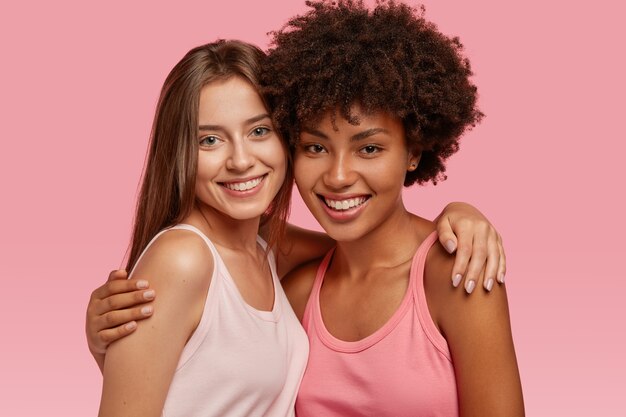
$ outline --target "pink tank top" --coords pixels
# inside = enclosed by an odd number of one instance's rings
[[[446,341],[433,323],[427,307],[423,282],[425,259],[430,248],[438,238],[434,231],[419,247],[412,261],[409,286],[400,306],[385,325],[370,336],[355,342],[346,342],[333,337],[324,326],[320,310],[319,296],[324,277],[332,256],[332,251],[328,253],[320,265],[303,317],[303,325],[308,335],[310,346],[309,360],[300,388],[296,404],[297,417],[354,417],[358,416],[397,417],[458,416],[458,404],[455,377],[450,353]]]
[[[158,234],[148,246],[168,230],[187,230],[200,236],[211,251],[214,263],[214,269],[200,322],[183,350],[166,398],[162,416],[209,417],[287,417],[294,416],[294,405],[298,388],[306,365],[308,350],[307,338],[286,297],[276,273],[274,256],[270,250],[268,256],[274,287],[274,305],[271,311],[260,311],[247,304],[241,295],[226,266],[216,248],[206,235],[192,225],[179,224]],[[258,236],[257,241],[265,250],[267,244]]]

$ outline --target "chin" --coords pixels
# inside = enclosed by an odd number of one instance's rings
[[[333,225],[329,227],[325,227],[322,223],[323,228],[329,237],[330,237],[337,242],[343,242],[347,243],[354,242],[364,237],[367,234],[362,230],[348,226],[341,226]]]

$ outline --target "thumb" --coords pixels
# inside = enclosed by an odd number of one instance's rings
[[[439,240],[443,247],[451,254],[455,252],[457,247],[457,240],[455,235],[452,230],[451,226],[446,217],[438,219],[436,226]]]

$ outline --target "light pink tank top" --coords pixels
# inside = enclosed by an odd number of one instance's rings
[[[275,271],[275,259],[270,251],[269,260],[274,286],[274,305],[272,311],[259,311],[245,302],[214,245],[201,231],[191,225],[181,224],[164,231],[155,237],[150,244],[167,230],[182,229],[195,233],[201,237],[210,249],[214,259],[214,269],[201,320],[183,350],[168,393],[162,415],[166,417],[180,416],[253,417],[278,417],[293,416],[296,395],[307,362],[308,344],[306,336],[285,295]],[[267,244],[259,237],[257,242],[265,249]]]
[[[297,417],[352,417],[361,416],[384,417],[399,417],[458,416],[458,404],[455,377],[450,353],[446,341],[439,332],[431,318],[427,307],[423,282],[425,259],[430,248],[438,238],[434,231],[419,247],[412,261],[409,286],[400,306],[386,324],[370,336],[355,342],[342,341],[332,336],[325,327],[320,310],[319,295],[325,274],[332,257],[332,251],[326,255],[319,267],[312,291],[304,313],[303,324],[308,335],[310,344],[309,360],[296,402]]]

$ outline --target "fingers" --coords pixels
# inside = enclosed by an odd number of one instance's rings
[[[152,305],[146,304],[155,299],[155,290],[149,289],[149,281],[128,279],[125,270],[119,270],[110,272],[107,282],[93,292],[87,308],[86,327],[86,334],[90,350],[95,353],[104,353],[110,343],[135,331],[138,320],[144,319],[152,315],[153,309]]]
[[[108,344],[134,330],[136,326],[136,321],[144,319],[151,316],[153,312],[153,306],[148,304],[141,306],[127,309],[111,311],[98,317],[95,324],[98,329],[98,338],[103,342]],[[133,328],[126,328],[125,324]],[[114,337],[112,340],[110,337]]]
[[[109,275],[109,280],[92,292],[91,300],[97,299],[101,300],[111,296],[117,294],[147,289],[149,285],[148,281],[140,279],[138,280],[134,279],[118,278],[111,279],[111,275]]]
[[[87,313],[86,328],[87,339],[90,350],[95,353],[104,353],[110,343],[133,332],[137,325],[137,321],[150,317],[153,313],[153,306],[149,303],[131,308],[119,309],[109,309],[101,314],[94,313],[94,309],[88,309]],[[110,298],[119,297],[119,295],[110,297]]]
[[[107,281],[111,281],[123,279],[127,279],[128,276],[126,270],[120,269],[122,270],[115,270],[111,271],[108,277]]]
[[[469,233],[458,233],[458,246],[456,250],[456,255],[452,271],[452,283],[454,287],[458,287],[466,273],[470,260],[473,255],[473,236]]]
[[[436,223],[437,231],[439,238],[439,240],[443,247],[451,254],[456,250],[457,246],[457,241],[456,237],[448,220],[445,219]]]
[[[483,272],[487,258],[487,252],[488,244],[487,235],[482,233],[476,233],[473,240],[472,251],[465,275],[465,281],[464,288],[468,294],[472,293],[476,286],[481,284],[484,274]]]
[[[104,284],[93,291],[91,297],[93,299],[100,299],[104,298],[110,294],[110,286],[114,283],[127,281],[127,274],[125,270],[112,270],[109,275],[106,282]]]
[[[500,256],[499,261],[497,272],[497,279],[500,284],[504,284],[506,271],[506,257],[504,248],[501,237],[498,233],[498,247]]]
[[[135,321],[133,321],[113,328],[104,330],[98,333],[97,337],[99,340],[98,346],[104,346],[96,349],[95,351],[92,347],[92,353],[102,354],[106,354],[106,348],[111,343],[124,337],[130,334],[136,330],[137,324]]]
[[[497,276],[500,258],[499,237],[495,231],[496,230],[491,229],[487,243],[488,251],[482,284],[483,282],[483,286],[486,291],[491,291],[495,282]]]
[[[487,229],[481,230],[477,230],[470,245],[469,241],[460,240],[454,267],[453,268],[454,273],[453,285],[461,282],[463,277],[465,278],[464,285],[464,289],[468,294],[472,293],[477,286],[481,285],[488,292],[492,290],[496,281],[502,283],[504,279],[504,275],[506,271],[506,262],[501,238],[492,226],[488,225]],[[466,270],[462,270],[463,263],[467,264]],[[466,257],[470,258],[468,262],[464,261]],[[457,262],[460,268],[457,271]]]
[[[97,315],[103,315],[109,312],[139,305],[151,301],[155,298],[155,291],[151,289],[141,290],[136,290],[133,288],[128,292],[115,293],[101,300],[94,301],[93,306],[93,312]]]

